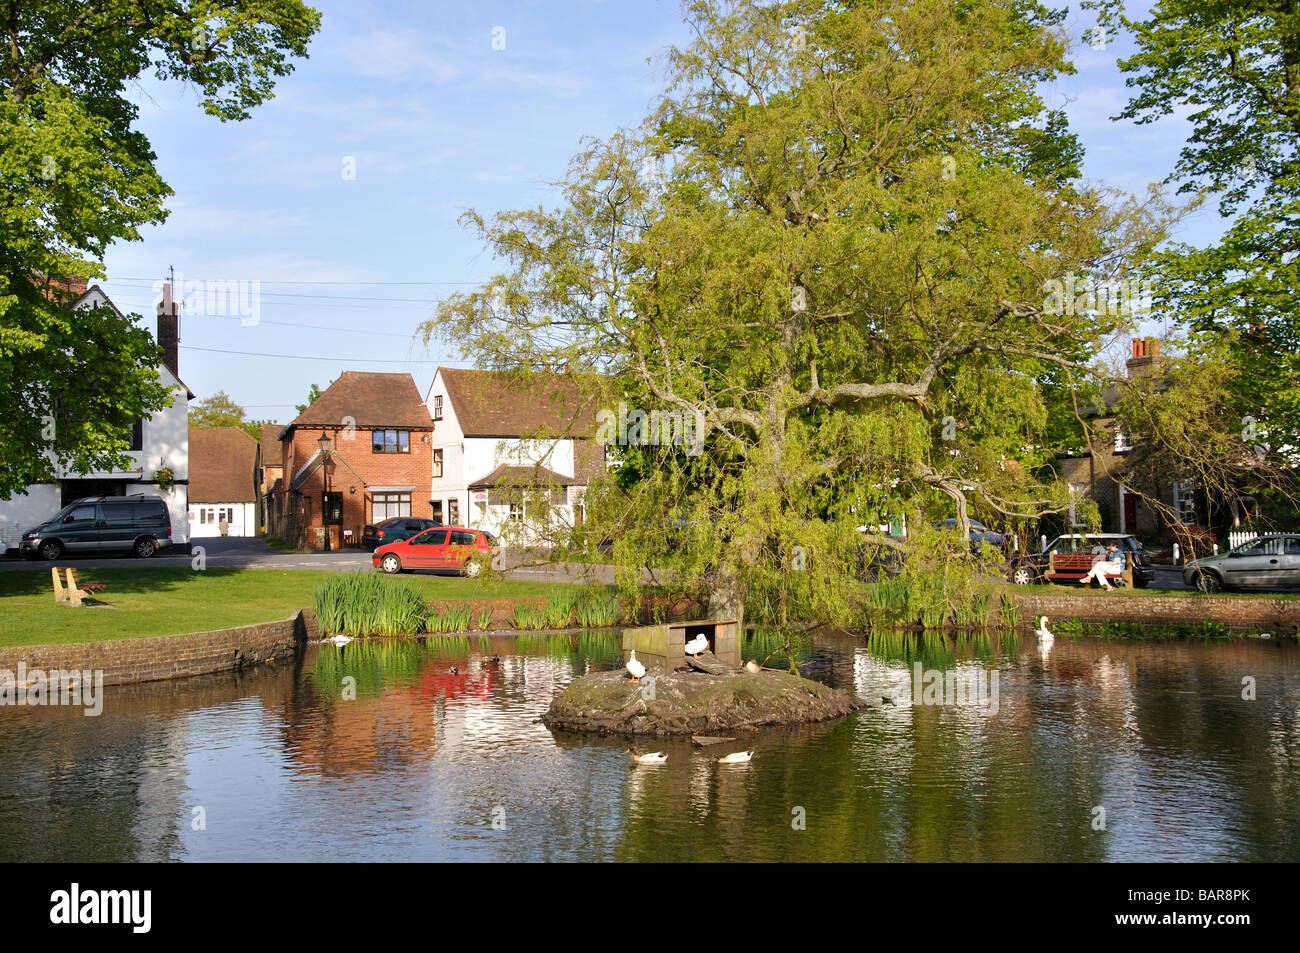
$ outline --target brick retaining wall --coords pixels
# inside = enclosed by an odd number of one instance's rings
[[[1217,621],[1233,627],[1260,627],[1279,635],[1300,633],[1300,599],[1262,595],[1207,595],[1184,593],[1128,595],[1121,593],[1100,594],[1068,591],[1021,591],[1010,589],[1023,619],[1029,621],[1043,614],[1052,619],[1075,618],[1082,622],[1097,623],[1115,620],[1151,624],[1195,623],[1205,621]]]
[[[307,641],[319,638],[314,609],[300,609],[287,619],[212,631],[101,642],[73,643],[0,648],[0,669],[16,673],[20,662],[28,669],[103,670],[105,685],[128,684],[230,671],[279,658],[292,657]]]

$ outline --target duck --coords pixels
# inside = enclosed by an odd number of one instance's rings
[[[751,674],[756,674],[761,671],[761,667],[755,659],[750,659],[744,664],[745,671]]]
[[[637,660],[635,654],[635,650],[632,650],[628,661],[625,667],[627,671],[634,681],[639,681],[646,673],[646,669],[643,663]]]
[[[324,639],[323,641],[341,647],[353,641],[352,637],[341,634],[337,634],[329,638]]]
[[[455,666],[451,666],[448,671],[448,674],[453,675],[459,675],[460,673],[459,669]]]
[[[685,654],[694,657],[709,649],[709,642],[707,636],[700,634],[685,644],[684,649]]]
[[[638,765],[645,764],[655,765],[665,763],[667,759],[667,755],[662,752],[655,752],[640,754],[629,748],[627,751],[631,754],[633,763]]]
[[[721,757],[717,759],[717,763],[722,764],[733,764],[748,763],[752,758],[754,751],[749,749],[749,751],[735,752]]]
[[[1048,618],[1045,616],[1040,616],[1038,620],[1038,629],[1034,632],[1039,642],[1052,642],[1055,636],[1048,630],[1047,626]]]

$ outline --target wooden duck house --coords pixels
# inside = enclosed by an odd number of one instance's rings
[[[737,668],[741,666],[740,639],[737,621],[728,619],[712,619],[675,622],[625,629],[622,636],[622,645],[624,660],[634,649],[639,660],[652,672],[670,672],[687,664],[684,651],[685,644],[703,634],[709,640],[709,649],[721,664]]]

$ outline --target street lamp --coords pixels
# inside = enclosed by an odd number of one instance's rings
[[[324,529],[324,549],[327,553],[330,549],[329,477],[328,464],[328,456],[331,445],[331,439],[324,431],[318,441],[322,458],[322,466],[324,474],[324,484],[322,513]]]

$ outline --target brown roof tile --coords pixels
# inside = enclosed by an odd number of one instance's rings
[[[578,376],[551,374],[524,375],[509,371],[493,371],[439,367],[438,372],[444,381],[460,427],[466,436],[513,437],[522,436],[550,437],[571,436],[586,437],[594,434],[597,397],[582,393]]]
[[[261,429],[261,466],[283,466],[283,453],[282,444],[278,435],[284,428],[278,424],[262,424]]]
[[[432,429],[433,422],[410,373],[378,373],[345,371],[320,397],[291,423],[288,427],[344,427],[351,420],[356,427],[373,428]]]
[[[251,502],[256,501],[255,465],[258,442],[239,427],[204,428],[189,427],[189,473],[188,498],[190,503],[228,503]]]
[[[469,488],[475,489],[497,487],[557,487],[573,485],[575,480],[557,473],[541,465],[523,466],[500,465],[486,476],[469,484]]]

